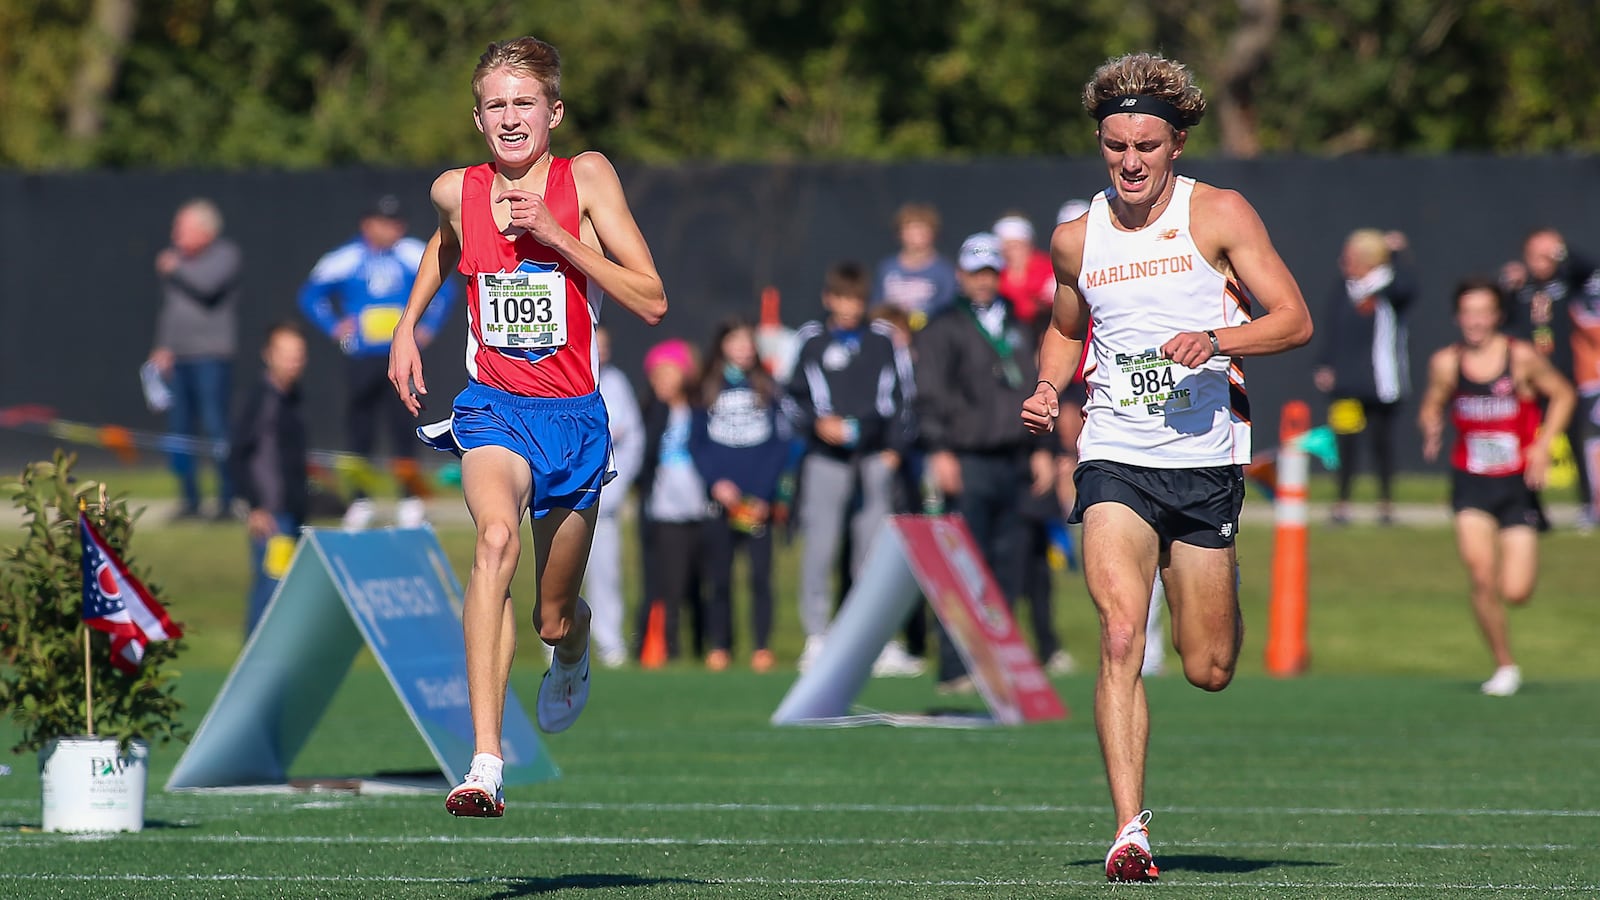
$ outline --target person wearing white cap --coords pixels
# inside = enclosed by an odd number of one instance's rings
[[[1057,422],[1060,391],[1087,350],[1088,401],[1080,440],[1075,518],[1084,523],[1083,556],[1087,584],[1101,623],[1101,657],[1095,696],[1096,723],[1118,829],[1105,859],[1108,881],[1155,881],[1159,874],[1150,849],[1144,780],[1150,717],[1140,673],[1153,577],[1159,568],[1185,677],[1204,691],[1222,691],[1232,679],[1244,635],[1237,593],[1235,545],[1244,490],[1241,465],[1250,461],[1250,415],[1241,358],[1285,352],[1309,343],[1314,329],[1302,293],[1253,207],[1239,194],[1175,175],[1174,165],[1205,110],[1205,99],[1184,64],[1147,53],[1134,53],[1104,63],[1084,87],[1084,105],[1098,122],[1097,143],[1112,185],[1094,197],[1090,213],[1056,229],[1051,249],[1060,287],[1040,352],[1041,377],[1020,416],[1034,432],[1050,432]],[[1093,335],[1086,347],[1082,332],[1093,315]],[[1256,301],[1267,312],[1252,316]]]
[[[1034,339],[998,295],[999,274],[1004,264],[997,237],[988,232],[968,236],[958,255],[958,278],[961,294],[949,308],[933,317],[914,340],[917,417],[930,478],[947,499],[947,510],[962,514],[1008,605],[1019,594],[1024,538],[1019,509],[1028,493],[1043,494],[1054,490],[1053,435],[1031,435],[1014,411],[1032,392],[1038,377]],[[969,692],[973,686],[952,643],[940,638],[939,687],[944,692]]]
[[[1018,318],[1032,330],[1044,324],[1054,295],[1055,283],[1053,268],[1047,253],[1039,249],[1034,243],[1035,233],[1032,223],[1020,214],[1008,214],[994,223],[993,232],[998,239],[1005,264],[1000,277],[999,292],[1011,305]]]
[[[1066,201],[1057,212],[1056,222],[1058,226],[1078,218],[1088,212],[1091,206],[1090,201],[1074,198]]]

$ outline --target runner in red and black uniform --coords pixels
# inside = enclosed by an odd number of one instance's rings
[[[1545,527],[1537,493],[1544,483],[1550,461],[1551,438],[1565,430],[1577,398],[1571,385],[1532,344],[1502,334],[1506,308],[1505,294],[1490,280],[1467,280],[1455,290],[1455,315],[1463,340],[1438,351],[1430,359],[1428,384],[1420,414],[1425,457],[1431,461],[1439,455],[1447,412],[1457,435],[1452,453],[1452,500],[1459,553],[1469,572],[1474,610],[1498,669],[1482,686],[1483,693],[1506,697],[1518,691],[1522,677],[1510,650],[1505,604],[1521,605],[1530,598],[1537,576],[1537,532]],[[1541,422],[1541,399],[1546,407]]]

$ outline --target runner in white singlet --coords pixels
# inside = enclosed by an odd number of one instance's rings
[[[1282,352],[1307,344],[1313,329],[1302,295],[1253,208],[1239,194],[1173,175],[1190,127],[1200,122],[1206,103],[1183,64],[1141,52],[1106,62],[1084,89],[1084,104],[1099,122],[1098,143],[1113,182],[1084,216],[1057,226],[1051,248],[1058,284],[1052,323],[1040,351],[1041,381],[1021,412],[1030,429],[1053,430],[1061,410],[1058,394],[1082,358],[1084,328],[1093,319],[1086,373],[1089,391],[1079,449],[1075,517],[1082,521],[1086,581],[1101,620],[1101,662],[1096,685],[1096,721],[1119,829],[1105,860],[1111,881],[1153,881],[1159,875],[1150,851],[1143,791],[1149,719],[1140,673],[1154,573],[1158,570],[1166,591],[1173,633],[1188,681],[1210,692],[1225,688],[1232,677],[1243,636],[1236,591],[1234,542],[1244,490],[1240,465],[1249,459],[1249,413],[1240,358]],[[1267,313],[1251,320],[1251,295]]]

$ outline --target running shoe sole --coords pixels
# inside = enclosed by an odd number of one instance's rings
[[[448,812],[458,817],[502,817],[504,812],[504,802],[494,798],[481,788],[473,787],[462,787],[450,792],[445,805]]]
[[[1106,875],[1109,882],[1118,883],[1140,883],[1155,882],[1159,876],[1159,872],[1150,855],[1136,844],[1130,843],[1118,850],[1107,864]]]

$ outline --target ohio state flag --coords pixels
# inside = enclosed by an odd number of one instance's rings
[[[87,626],[112,635],[112,665],[129,674],[137,672],[144,655],[146,644],[151,641],[174,640],[182,636],[181,628],[171,621],[163,607],[153,598],[146,587],[132,575],[93,526],[86,514],[80,513],[80,533],[82,537],[83,618]]]

